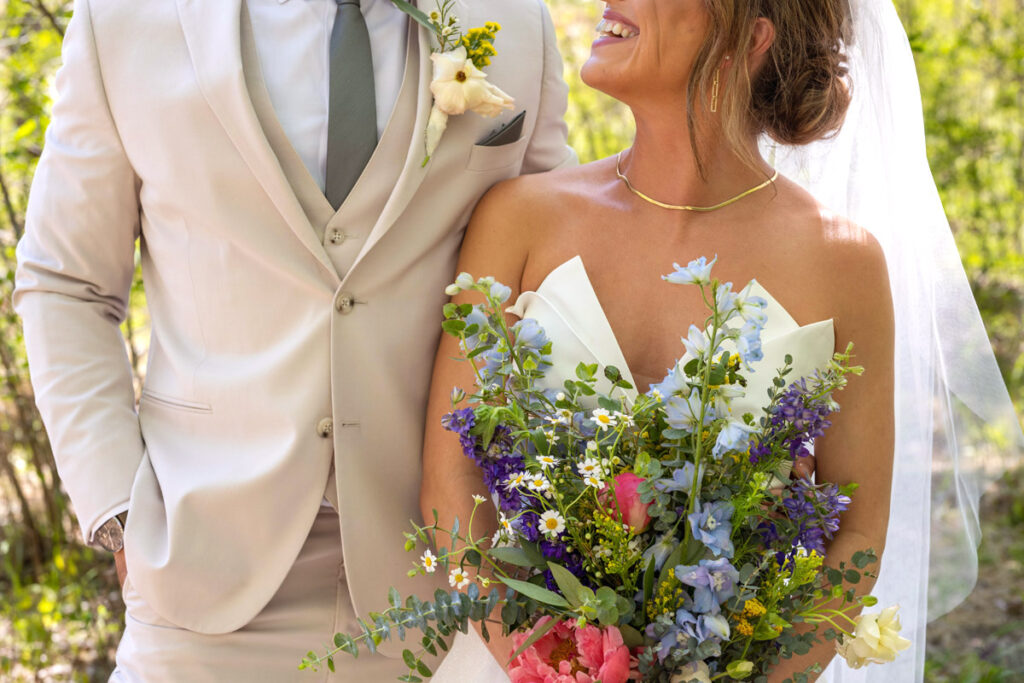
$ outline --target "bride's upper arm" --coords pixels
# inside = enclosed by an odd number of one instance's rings
[[[837,351],[844,351],[848,343],[854,343],[852,364],[864,367],[863,376],[850,376],[848,386],[835,397],[842,409],[833,418],[833,426],[816,445],[817,479],[842,484],[856,482],[860,487],[854,495],[851,507],[842,520],[844,530],[859,532],[882,547],[888,520],[895,443],[894,398],[894,315],[886,260],[878,242],[864,230],[851,226],[842,239],[835,242],[828,257],[830,285],[834,303]]]
[[[519,296],[521,277],[528,254],[533,221],[529,211],[532,178],[521,178],[498,184],[483,197],[473,214],[462,245],[455,275],[467,271],[474,279],[489,276],[508,286],[512,291],[509,305]],[[441,419],[451,408],[450,398],[452,389],[458,387],[471,394],[474,387],[474,374],[468,362],[461,360],[457,339],[446,334],[442,338],[435,361],[429,400],[424,449],[424,487],[443,486],[453,477],[475,475],[475,465],[462,455],[456,439],[441,427]],[[481,303],[480,294],[464,293],[452,298],[455,303]]]

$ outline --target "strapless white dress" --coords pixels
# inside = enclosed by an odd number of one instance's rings
[[[510,311],[521,318],[533,318],[541,325],[553,343],[552,364],[544,382],[551,387],[560,387],[566,378],[575,377],[575,369],[580,362],[596,363],[603,367],[615,366],[631,384],[635,384],[613,330],[596,295],[581,258],[576,256],[553,270],[536,290],[522,293]],[[740,414],[749,412],[759,417],[777,369],[783,366],[787,353],[793,358],[792,380],[810,374],[816,369],[825,367],[835,350],[834,324],[832,319],[800,326],[779,302],[755,280],[752,291],[767,302],[767,321],[762,334],[763,359],[752,364],[753,372],[744,373],[749,382],[746,396],[733,402],[733,410]],[[432,679],[436,683],[508,683],[508,676],[491,655],[475,630],[467,634],[457,634],[451,650]],[[679,321],[679,335],[685,335],[690,321]],[[607,392],[611,387],[606,383],[600,390]],[[826,672],[821,681],[829,680]]]

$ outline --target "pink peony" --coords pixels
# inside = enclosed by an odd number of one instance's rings
[[[548,632],[514,659],[510,666],[509,673],[512,683],[618,683],[625,683],[631,678],[631,656],[629,650],[624,644],[620,631],[615,627],[603,629],[590,625],[578,629],[573,621],[563,621],[558,623]],[[517,650],[527,638],[528,634],[519,634],[513,639]],[[545,616],[538,620],[535,629],[551,621],[551,617]]]
[[[628,524],[636,533],[641,533],[646,530],[651,521],[648,511],[651,503],[643,503],[637,489],[646,479],[630,472],[623,472],[615,477],[614,482],[616,505],[624,523]]]

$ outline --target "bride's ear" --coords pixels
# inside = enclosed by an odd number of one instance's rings
[[[758,17],[755,22],[751,33],[748,57],[752,72],[756,73],[765,61],[768,52],[775,40],[775,27],[773,22],[765,17]]]

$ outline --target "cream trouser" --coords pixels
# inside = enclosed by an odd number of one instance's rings
[[[323,652],[336,632],[359,633],[344,573],[338,516],[334,510],[325,506],[317,516],[309,536],[292,569],[271,601],[250,623],[238,631],[221,635],[206,635],[179,628],[156,615],[135,591],[129,579],[125,583],[123,594],[127,610],[125,630],[117,651],[116,668],[109,680],[116,683],[252,683],[307,682],[382,683],[393,681],[407,671],[402,661],[362,652],[357,659],[341,652],[335,659],[337,672],[332,674],[324,667],[318,672],[297,670],[302,657],[309,651]]]

